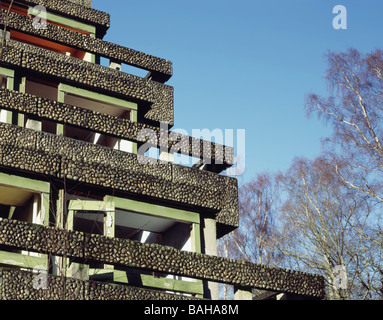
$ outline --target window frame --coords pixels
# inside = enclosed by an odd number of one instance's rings
[[[115,215],[116,209],[131,211],[141,214],[156,217],[166,218],[178,222],[191,224],[191,252],[201,253],[200,213],[188,211],[129,199],[106,195],[104,201],[86,200],[70,200],[68,207],[68,213],[66,227],[69,230],[73,230],[74,215],[76,211],[91,211],[104,212],[104,236],[109,237],[114,237],[115,225]],[[169,277],[160,278],[153,275],[140,274],[142,285],[145,287],[152,287],[160,289],[182,292],[186,294],[194,294],[201,297],[204,291],[202,280],[176,279]],[[69,274],[73,275],[80,270],[86,270],[89,276],[101,275],[110,277],[112,281],[125,284],[129,283],[128,277],[124,271],[117,270],[111,265],[104,265],[104,269],[90,268],[86,265],[81,265],[77,263],[71,263],[73,269],[69,270]],[[112,224],[107,223],[112,220]]]
[[[0,185],[8,187],[18,188],[35,193],[41,194],[41,205],[40,210],[41,212],[40,221],[33,221],[34,224],[49,226],[50,195],[51,190],[50,183],[48,182],[7,174],[0,171]],[[30,269],[35,269],[47,272],[49,267],[48,254],[38,254],[33,252],[21,251],[21,253],[17,253],[0,250],[0,264],[10,265],[11,266]]]

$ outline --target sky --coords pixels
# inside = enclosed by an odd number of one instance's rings
[[[174,0],[141,0],[137,1],[115,0],[93,0],[93,8],[111,13],[111,26],[104,40],[172,61],[173,65],[173,77],[166,83],[174,88],[174,103],[175,129],[184,129],[192,136],[192,129],[246,130],[245,173],[239,178],[242,183],[250,180],[260,173],[286,171],[295,157],[301,156],[313,159],[321,153],[321,139],[331,134],[331,128],[326,126],[315,118],[307,119],[304,107],[305,96],[310,93],[327,95],[325,76],[327,65],[325,55],[330,51],[345,51],[349,48],[355,48],[366,53],[382,47],[383,14],[383,0],[241,0],[235,1],[219,0],[190,1]],[[347,29],[335,29],[332,22],[337,16],[332,9],[337,5],[343,5],[347,11]],[[233,142],[236,149],[237,142],[235,135]]]

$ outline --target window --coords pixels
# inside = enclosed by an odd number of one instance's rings
[[[41,202],[40,195],[29,190],[25,190],[20,188],[11,187],[0,185],[0,217],[6,219],[13,219],[27,222],[32,223],[34,219],[39,213],[41,209]]]
[[[85,34],[90,35],[94,35],[96,31],[95,27],[84,23],[49,12],[47,12],[46,15],[48,24],[56,25],[76,32]],[[23,16],[32,18],[38,15],[40,11],[33,8],[25,4],[25,5],[19,2],[18,3],[14,2],[11,8],[11,12],[19,14]],[[4,0],[0,2],[0,8],[4,10],[8,10],[10,5],[10,0]]]
[[[11,40],[13,40],[40,47],[45,49],[74,57],[81,60],[86,60],[92,63],[92,60],[86,52],[76,49],[60,44],[47,40],[30,35],[19,32],[20,31],[10,30],[10,36]]]
[[[59,89],[59,101],[67,104],[102,113],[107,114],[123,119],[127,119],[133,122],[137,121],[137,104],[121,99],[78,88],[63,84],[60,84]],[[64,125],[64,136],[92,143],[131,153],[136,153],[136,143],[129,141],[97,133],[84,129],[68,125]]]
[[[52,100],[58,100],[58,84],[29,76],[25,77],[23,81],[25,93],[31,94],[40,97]],[[30,115],[24,114],[19,114],[18,121],[20,126],[39,131],[42,131],[54,134],[56,134],[57,130],[57,123],[47,120],[37,120],[33,119]]]
[[[10,39],[21,42],[41,47],[42,48],[53,51],[80,59],[95,63],[95,55],[64,45],[20,32],[15,30],[10,30]],[[54,14],[50,12],[46,12],[47,23],[61,27],[69,30],[88,35],[88,36],[95,37],[96,27],[68,18]],[[34,17],[39,14],[40,11],[26,5],[19,3],[12,3],[11,12],[30,18],[32,23]],[[0,9],[8,10],[11,1],[0,1]]]
[[[2,89],[6,89],[7,85],[7,78],[4,76],[0,75],[0,88]]]
[[[6,219],[13,219],[38,224],[47,225],[49,217],[49,196],[50,188],[49,183],[2,173],[0,173],[0,217]]]
[[[15,220],[48,226],[49,221],[49,211],[50,185],[46,182],[0,173],[0,217],[4,219]],[[42,268],[47,270],[48,266],[48,256],[41,254],[13,249],[4,246],[0,246],[0,265],[8,267],[27,269]]]
[[[69,200],[68,210],[67,228],[95,234],[103,234],[108,237],[136,240],[145,243],[156,243],[187,251],[201,252],[199,217],[198,213],[122,198],[108,196],[104,197],[104,201],[91,200],[91,196],[87,197],[78,196],[78,200]],[[112,266],[93,262],[85,266],[78,263],[72,262],[69,272],[72,276],[112,282],[125,283],[138,286],[147,286],[167,290],[171,289],[177,292],[189,294],[203,294],[203,288],[202,281],[180,277],[175,277],[160,273],[156,273],[120,266]],[[67,198],[74,199],[77,197],[73,194]],[[87,269],[87,275],[82,271]]]

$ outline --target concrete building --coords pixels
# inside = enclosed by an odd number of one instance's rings
[[[324,298],[324,282],[322,277],[217,257],[217,239],[238,227],[238,180],[219,174],[234,163],[233,149],[183,135],[169,134],[173,124],[173,88],[166,84],[173,72],[172,62],[101,40],[110,26],[110,16],[91,7],[91,0],[21,0],[1,1],[0,16],[2,42],[0,57],[0,299],[74,299],[78,300],[111,299],[218,299],[218,282],[235,285],[237,299],[251,299],[251,289],[258,288],[297,297]],[[173,164],[173,151],[202,160],[192,167]],[[158,155],[158,160],[147,164],[139,151],[148,144]],[[124,64],[148,71],[145,77],[135,76],[122,71]],[[101,59],[109,61],[107,66],[100,64]],[[197,154],[192,146],[201,146]]]

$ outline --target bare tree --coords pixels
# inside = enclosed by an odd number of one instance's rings
[[[357,299],[376,298],[381,287],[379,269],[373,266],[380,254],[379,250],[366,237],[368,229],[371,209],[368,197],[359,193],[339,180],[328,159],[320,158],[313,161],[302,159],[296,159],[288,172],[279,178],[286,197],[282,210],[281,223],[283,227],[280,234],[277,238],[279,248],[283,254],[290,257],[296,263],[295,267],[304,270],[323,274],[327,281],[329,291],[327,296],[331,299]]]
[[[330,96],[324,99],[312,93],[306,99],[306,108],[309,115],[316,114],[321,118],[331,123],[334,129],[332,137],[328,140],[337,152],[333,159],[333,164],[338,177],[348,186],[375,198],[383,203],[383,149],[382,145],[383,133],[383,66],[382,51],[378,50],[372,53],[363,55],[353,48],[343,53],[332,53],[327,54],[328,62],[327,79],[330,90]]]
[[[277,208],[279,200],[278,188],[275,176],[265,173],[256,176],[256,178],[242,185],[239,191],[239,212],[240,226],[232,233],[226,236],[220,241],[219,248],[220,254],[227,257],[250,261],[254,263],[275,266],[279,265],[282,259],[282,255],[276,249],[272,242],[274,237]],[[224,289],[224,297],[226,298],[229,294],[226,287]]]
[[[277,265],[280,261],[281,257],[274,249],[271,242],[274,234],[278,200],[278,188],[274,175],[264,173],[258,175],[255,179],[243,185],[239,191],[239,204],[240,226],[232,235],[232,239],[236,247],[241,258],[258,264]]]

